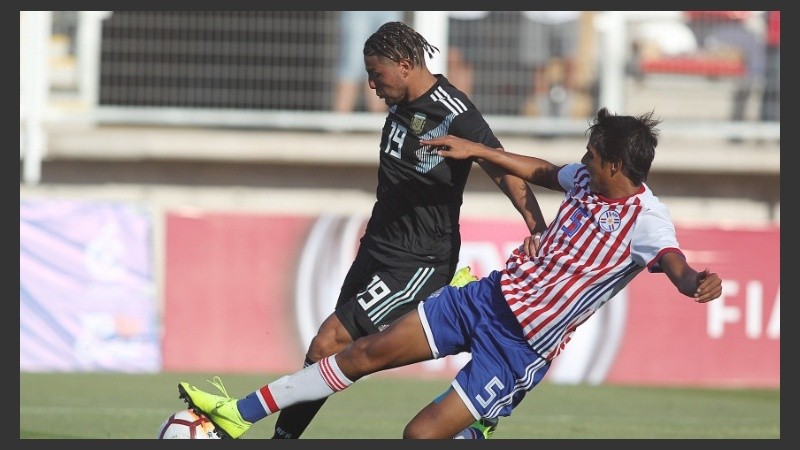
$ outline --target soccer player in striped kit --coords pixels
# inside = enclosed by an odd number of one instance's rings
[[[680,293],[701,304],[721,297],[721,277],[707,269],[697,271],[689,265],[682,253],[666,206],[654,194],[645,183],[658,141],[657,121],[649,113],[637,117],[612,115],[602,107],[589,128],[588,144],[580,163],[570,163],[560,167],[539,158],[509,153],[449,135],[420,141],[423,150],[431,146],[443,157],[464,160],[482,160],[491,162],[532,183],[566,193],[556,216],[541,236],[538,245],[530,246],[530,237],[508,257],[505,267],[463,287],[443,287],[380,333],[358,339],[342,351],[290,375],[278,379],[239,399],[207,393],[185,382],[178,383],[180,396],[205,414],[226,433],[236,438],[248,430],[252,423],[293,404],[326,397],[344,389],[363,376],[382,370],[469,351],[473,357],[457,374],[450,390],[441,401],[427,405],[405,426],[404,438],[452,438],[477,418],[506,416],[543,378],[551,364],[567,344],[576,329],[642,271],[664,272]]]
[[[447,160],[428,147],[420,146],[418,140],[452,134],[496,148],[502,146],[481,113],[468,97],[442,75],[430,73],[425,58],[438,50],[421,35],[403,22],[392,21],[381,25],[363,44],[364,63],[369,86],[389,107],[378,148],[379,156],[377,198],[354,260],[342,284],[335,310],[323,322],[307,349],[304,365],[310,365],[341,350],[355,339],[380,331],[452,279],[457,268],[461,243],[459,220],[464,191],[473,163],[465,160]],[[543,231],[546,225],[534,194],[524,180],[506,173],[489,162],[479,162],[480,166],[506,195],[514,207],[519,211],[531,233]],[[301,435],[323,405],[324,400],[310,402],[282,411],[276,421],[273,438],[296,439]],[[474,437],[489,437],[493,431],[496,421],[476,421]]]

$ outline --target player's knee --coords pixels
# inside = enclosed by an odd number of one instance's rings
[[[373,350],[373,346],[370,339],[364,338],[355,341],[349,348],[351,354],[354,359],[365,362],[371,360],[375,352]]]
[[[438,436],[434,427],[421,421],[414,420],[407,424],[403,432],[403,439],[437,439],[442,437]]]
[[[321,334],[317,334],[312,340],[305,358],[315,362],[327,356],[329,356],[337,352],[338,350],[337,346],[334,340],[329,338]]]
[[[312,361],[318,361],[323,358],[334,354],[344,349],[352,340],[349,334],[337,320],[326,320],[312,339],[306,357]]]
[[[384,364],[384,360],[387,355],[375,346],[375,335],[373,335],[356,340],[353,344],[348,347],[348,357],[363,371],[369,373],[382,369]]]
[[[339,344],[337,341],[334,333],[327,332],[320,330],[317,335],[312,338],[306,357],[313,361],[318,361],[323,358],[331,355],[337,352],[343,348],[343,345]]]

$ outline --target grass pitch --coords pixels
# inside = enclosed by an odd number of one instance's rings
[[[492,440],[511,439],[780,439],[780,389],[701,389],[605,386],[565,386],[545,382],[530,392],[510,417],[503,418]],[[154,439],[159,425],[170,414],[186,406],[178,397],[177,382],[187,381],[200,387],[215,389],[205,381],[215,374],[183,374],[171,373],[139,375],[108,373],[20,373],[20,439]],[[304,434],[303,439],[400,439],[405,424],[426,404],[448,387],[449,380],[415,380],[373,375],[330,397]],[[240,397],[275,379],[277,375],[221,375],[230,396]],[[265,439],[272,436],[275,416],[257,422],[243,439]]]

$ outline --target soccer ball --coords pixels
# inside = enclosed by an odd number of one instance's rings
[[[220,439],[216,432],[214,426],[207,417],[198,414],[190,409],[178,411],[170,415],[160,426],[156,437],[158,439]]]

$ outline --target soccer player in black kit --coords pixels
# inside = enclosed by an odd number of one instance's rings
[[[426,66],[425,57],[438,50],[416,31],[402,22],[387,22],[366,40],[363,51],[369,86],[390,107],[380,140],[377,198],[354,261],[345,278],[334,312],[324,320],[308,349],[305,360],[307,366],[339,351],[359,337],[377,333],[450,281],[456,271],[461,243],[459,219],[464,190],[473,161],[442,158],[432,147],[419,145],[419,139],[430,139],[450,134],[503,151],[500,142],[471,100],[440,74],[433,75]],[[546,226],[539,205],[527,183],[487,162],[476,161],[506,195],[522,216],[531,233],[542,232]],[[276,421],[274,438],[295,439],[300,436],[324,403],[325,399],[296,405],[281,411]],[[477,421],[472,432],[469,427],[459,437],[488,438],[496,424]]]

